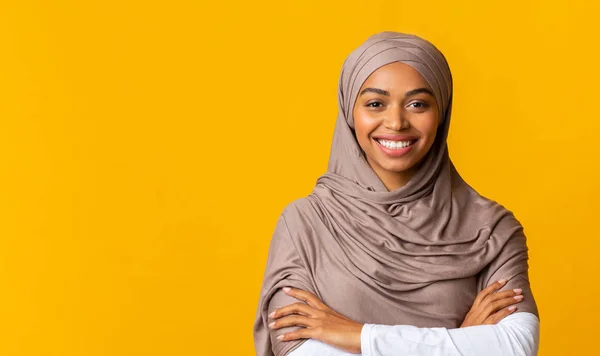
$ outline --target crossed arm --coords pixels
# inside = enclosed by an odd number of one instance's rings
[[[539,341],[539,319],[534,314],[526,312],[519,312],[508,316],[495,325],[482,325],[463,328],[450,329],[440,328],[419,328],[408,325],[387,325],[365,324],[362,329],[361,336],[361,356],[435,356],[439,355],[452,356],[537,356]],[[299,347],[292,351],[288,356],[355,356],[355,353],[350,353],[314,339],[309,339]]]
[[[305,326],[295,331],[278,335],[277,340],[289,340],[308,339],[287,356],[347,356],[360,353],[364,356],[389,356],[403,355],[426,356],[440,355],[457,356],[536,356],[539,343],[539,320],[536,315],[528,312],[514,313],[514,305],[522,299],[518,290],[497,292],[505,282],[500,281],[481,291],[460,328],[451,329],[443,328],[420,328],[409,325],[394,325],[360,324],[334,311],[324,304],[312,293],[296,289],[289,290],[285,293],[307,303],[297,303],[272,311],[271,316],[275,321],[269,325],[272,330],[291,326]]]

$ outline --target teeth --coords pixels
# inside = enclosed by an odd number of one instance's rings
[[[391,141],[379,139],[377,139],[378,142],[384,146],[391,149],[397,149],[406,147],[410,146],[413,142],[414,141]]]

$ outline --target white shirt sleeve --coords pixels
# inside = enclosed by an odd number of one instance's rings
[[[494,325],[481,325],[463,328],[450,329],[444,328],[420,328],[409,325],[392,325],[364,324],[361,334],[361,356],[464,356],[536,356],[539,344],[539,318],[533,314],[525,312],[517,312],[506,317]],[[313,339],[309,339],[300,346],[287,355],[289,356],[347,356],[354,355]]]

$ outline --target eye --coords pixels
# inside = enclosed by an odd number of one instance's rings
[[[371,102],[365,105],[366,107],[379,108],[383,106],[384,105],[380,102],[376,101],[372,102]]]
[[[411,106],[414,108],[427,108],[428,106],[428,104],[424,102],[422,102],[416,101],[418,102],[414,102],[408,105]],[[413,106],[415,104],[418,106]]]

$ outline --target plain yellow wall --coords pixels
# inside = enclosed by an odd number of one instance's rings
[[[598,275],[600,178],[598,17],[600,9],[596,1],[422,1],[165,1],[14,1],[0,1],[0,354],[8,356],[53,355],[253,355],[252,328],[270,240],[278,215],[289,202],[310,192],[318,176],[326,170],[337,107],[336,84],[344,57],[370,35],[381,30],[411,31],[434,42],[447,55],[455,80],[454,108],[449,142],[451,155],[461,175],[480,192],[513,210],[528,234],[532,283],[542,317],[541,356],[589,355],[597,351],[599,279]]]

